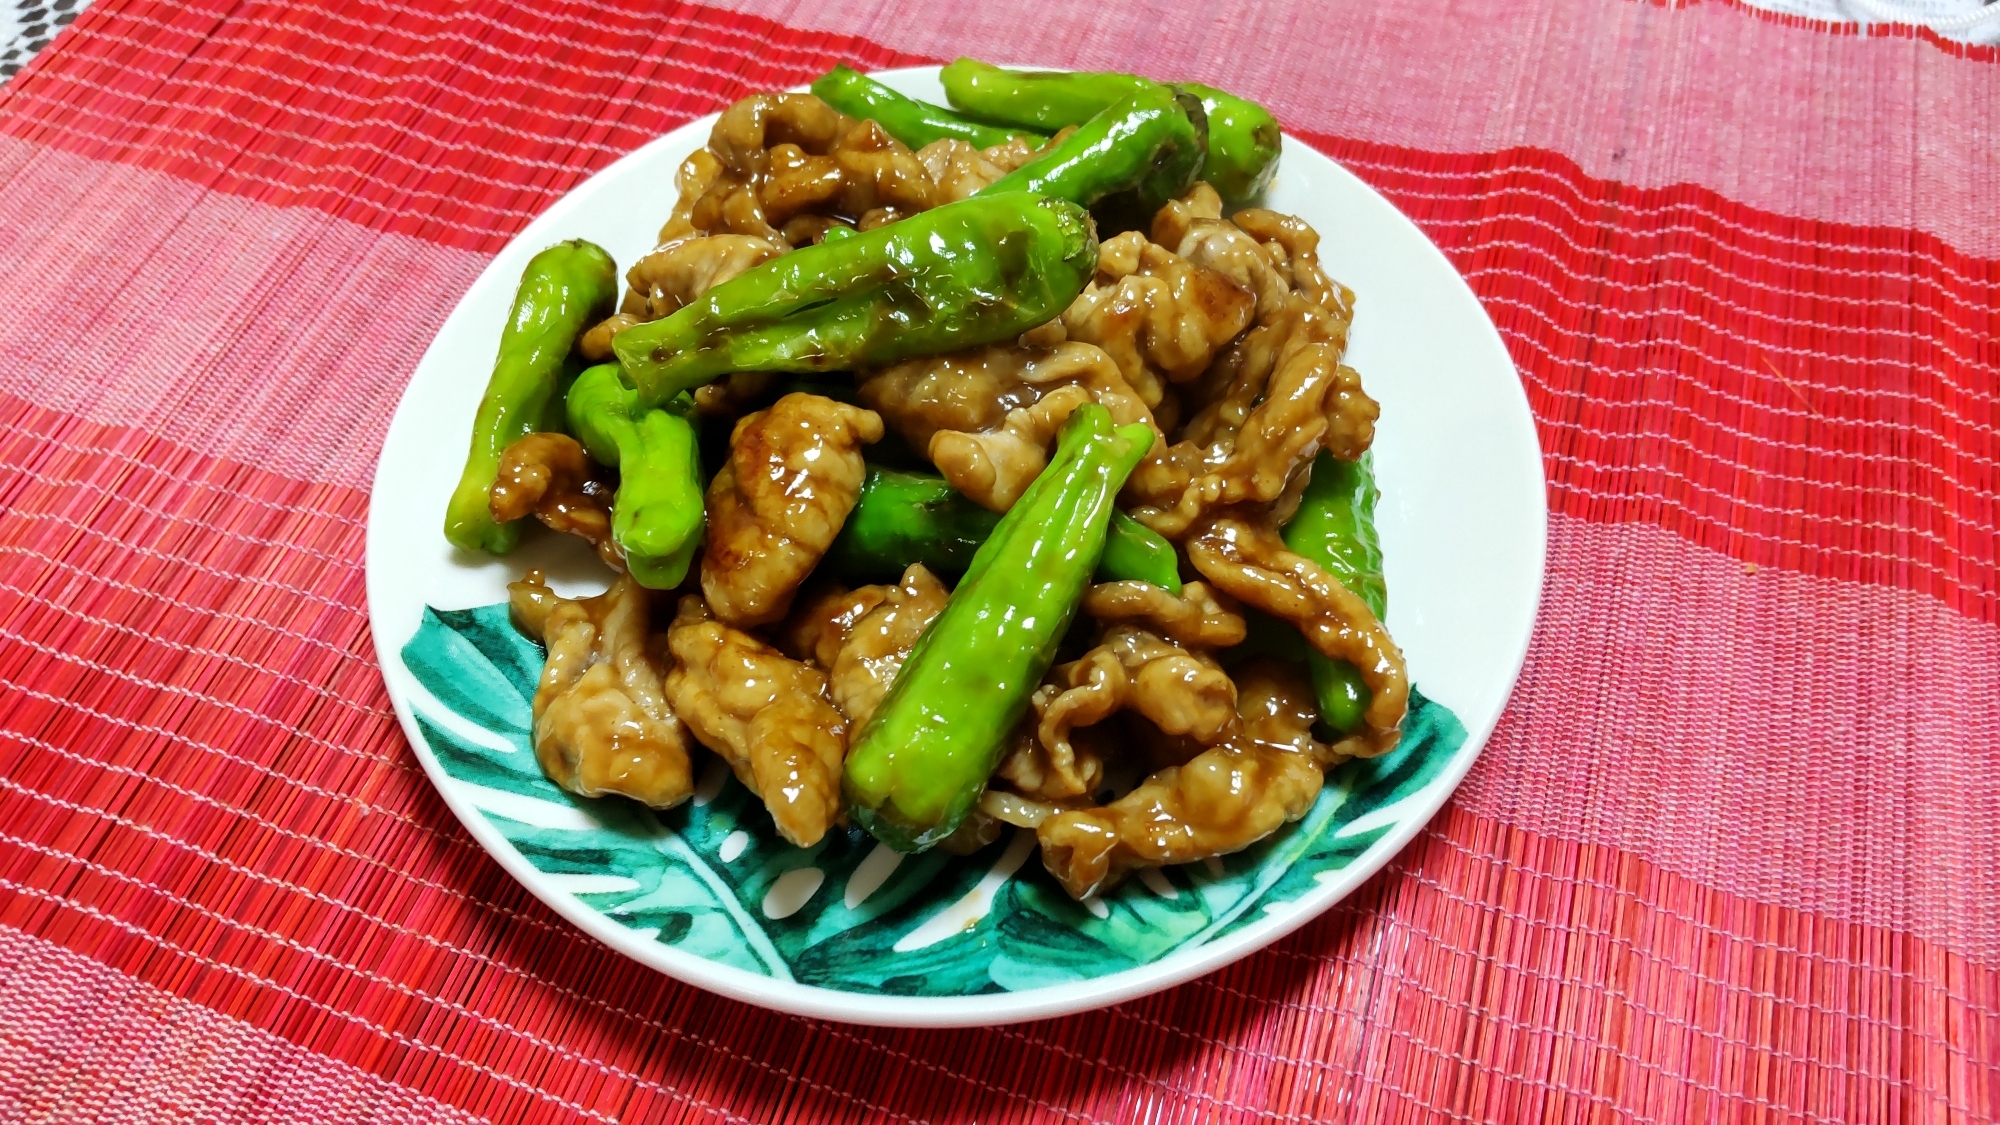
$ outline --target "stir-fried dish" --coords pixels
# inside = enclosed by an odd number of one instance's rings
[[[865,830],[899,850],[984,848],[1011,826],[1035,833],[1047,871],[1082,899],[1136,870],[1236,852],[1304,814],[1334,765],[1396,745],[1410,690],[1401,653],[1388,635],[1369,456],[1378,409],[1344,359],[1355,296],[1322,270],[1312,227],[1254,204],[1278,163],[1277,123],[1259,106],[1216,90],[1115,74],[1027,74],[960,59],[942,72],[951,108],[920,103],[840,67],[804,94],[762,93],[733,104],[683,166],[656,247],[619,276],[608,254],[581,240],[544,249],[525,269],[445,528],[462,549],[505,554],[531,521],[585,539],[617,576],[603,595],[566,600],[535,571],[510,587],[515,624],[547,649],[533,705],[535,754],[551,779],[581,796],[619,794],[665,810],[691,797],[703,747],[760,797],[785,840],[810,847],[832,832]]]

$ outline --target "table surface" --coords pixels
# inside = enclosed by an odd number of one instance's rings
[[[2000,478],[2000,53],[1942,2],[1937,27],[1825,22],[1844,2],[1498,0],[1331,11],[1307,0],[1205,7],[1126,1],[924,5],[908,0],[726,0],[720,4],[96,0],[0,91],[0,1091],[6,1120],[1414,1121],[1418,1119],[1988,1121],[2000,1114]],[[791,1019],[707,996],[606,953],[529,897],[469,840],[428,784],[390,714],[365,617],[362,558],[367,489],[389,412],[438,323],[494,250],[567,187],[653,136],[752,91],[803,82],[839,60],[874,69],[965,54],[1200,79],[1253,96],[1412,215],[1466,276],[1503,333],[1538,417],[1552,513],[1547,585],[1536,638],[1508,713],[1460,795],[1383,875],[1300,934],[1212,976],[1120,1008],[1042,1024],[949,1033],[872,1030]]]

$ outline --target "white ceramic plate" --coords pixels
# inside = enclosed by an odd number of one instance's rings
[[[1099,903],[1069,904],[1028,859],[1032,836],[1023,833],[967,860],[898,857],[864,838],[836,838],[808,852],[782,845],[754,801],[711,762],[694,803],[659,817],[625,800],[577,801],[543,781],[528,749],[526,704],[539,654],[504,626],[505,583],[541,565],[565,593],[601,591],[609,576],[575,539],[533,535],[508,559],[457,554],[439,531],[514,288],[531,254],[558,240],[582,237],[608,248],[623,268],[646,251],[672,203],[674,170],[709,135],[713,115],[651,142],[571,190],[497,255],[448,318],[417,368],[386,436],[373,491],[366,556],[371,625],[391,699],[419,759],[457,817],[502,866],[556,911],[611,948],[687,982],[770,1009],[851,1022],[933,1026],[988,1024],[1071,1013],[1147,994],[1228,964],[1301,926],[1369,878],[1433,816],[1469,768],[1505,706],[1526,651],[1541,586],[1546,520],[1540,453],[1527,401],[1501,340],[1465,283],[1418,228],[1361,180],[1289,136],[1267,207],[1303,217],[1320,232],[1323,264],[1359,295],[1349,358],[1383,408],[1375,450],[1392,632],[1405,651],[1425,716],[1396,756],[1335,773],[1315,809],[1272,841],[1242,854],[1131,882]],[[943,102],[934,67],[877,75],[905,93]]]

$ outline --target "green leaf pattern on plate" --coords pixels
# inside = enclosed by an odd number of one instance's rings
[[[1466,732],[1448,709],[1415,693],[1402,744],[1392,755],[1339,768],[1305,818],[1248,850],[1217,860],[1143,874],[1094,903],[1076,904],[1040,869],[1029,834],[1019,832],[972,857],[897,854],[855,829],[834,832],[812,849],[784,844],[761,804],[713,757],[706,758],[694,801],[661,815],[623,798],[578,799],[547,780],[532,753],[530,703],[542,662],[541,648],[512,629],[505,603],[468,610],[428,610],[401,658],[429,697],[415,696],[418,729],[455,789],[548,881],[620,924],[690,954],[765,975],[847,991],[942,997],[1041,987],[1114,973],[1235,932],[1265,913],[1282,911],[1322,879],[1331,879],[1405,818],[1462,747]]]

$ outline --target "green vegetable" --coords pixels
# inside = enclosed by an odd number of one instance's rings
[[[637,388],[642,404],[656,405],[729,371],[825,372],[873,366],[1005,340],[1052,318],[1066,308],[1096,271],[1097,241],[1087,214],[1073,203],[1029,194],[1008,193],[963,200],[835,241],[804,247],[747,271],[665,318],[634,326],[612,340],[626,383]]]
[[[1370,453],[1355,461],[1341,461],[1322,451],[1313,464],[1312,475],[1293,520],[1281,532],[1287,548],[1320,566],[1365,601],[1379,619],[1385,615],[1387,598],[1382,555],[1374,524],[1374,512],[1378,497]],[[1323,721],[1342,735],[1359,729],[1371,695],[1357,668],[1345,660],[1332,660],[1313,650],[1307,658]]]
[[[681,584],[700,544],[704,523],[703,485],[695,428],[685,416],[670,409],[639,407],[636,393],[621,384],[615,364],[602,364],[583,371],[569,390],[566,406],[570,430],[598,462],[620,469],[620,482],[613,504],[611,536],[624,553],[627,570],[640,585],[654,589],[673,589]]]
[[[1105,408],[1090,403],[1078,409],[1064,426],[1055,455],[978,551],[940,616],[925,630],[872,719],[861,729],[845,762],[843,788],[852,815],[867,831],[903,852],[926,849],[951,834],[979,797],[1014,727],[1051,662],[1102,554],[1116,495],[1154,439],[1150,428],[1137,424],[1114,428]]]
[[[841,64],[811,84],[811,92],[840,112],[854,118],[875,120],[890,136],[915,150],[940,139],[957,139],[981,148],[1002,144],[1020,135],[1040,143],[1046,136],[1025,129],[1000,127],[977,122],[935,105],[902,94]]]
[[[503,332],[494,366],[474,422],[467,461],[447,509],[443,533],[457,548],[501,554],[511,551],[520,540],[519,520],[504,525],[494,522],[489,506],[502,452],[515,441],[531,432],[561,428],[563,377],[573,343],[586,326],[610,314],[618,283],[614,261],[604,250],[587,241],[575,240],[554,245],[535,255],[526,266]]]
[[[944,67],[940,76],[951,104],[972,116],[997,123],[1053,132],[1068,125],[1080,125],[1150,81],[1139,76],[1110,72],[1029,72],[1008,70],[963,57]],[[1207,151],[1198,176],[1211,184],[1233,206],[1242,206],[1268,186],[1277,169],[1282,133],[1274,116],[1261,105],[1206,85],[1178,82],[1179,87],[1200,99],[1207,116]]]
[[[1126,74],[1107,72],[1064,72],[1011,70],[962,56],[943,67],[939,76],[949,102],[958,109],[979,119],[1054,133],[1064,127],[1078,125],[1147,84],[1149,80]]]
[[[1179,83],[1180,88],[1199,97],[1208,116],[1208,149],[1198,177],[1210,183],[1231,207],[1245,206],[1264,191],[1275,178],[1281,153],[1282,131],[1277,119],[1262,105],[1209,86],[1195,83]]]
[[[979,546],[988,539],[1001,517],[960,494],[939,476],[884,468],[870,464],[855,505],[821,565],[827,572],[852,581],[892,581],[911,563],[921,562],[936,574],[955,575],[965,572]]]
[[[1184,192],[1199,168],[1206,145],[1206,117],[1197,98],[1149,82],[1083,123],[1076,131],[1041,155],[982,190],[975,198],[1006,192],[1025,191],[1050,195],[1109,212],[1128,223],[1135,217],[1144,226],[1160,206]]]
[[[894,582],[909,564],[919,562],[939,575],[958,575],[966,570],[979,547],[989,538],[1002,516],[971,501],[936,475],[888,469],[870,464],[856,504],[821,565],[828,573],[853,581]],[[1147,581],[1179,595],[1181,588],[1177,555],[1170,542],[1122,512],[1114,511],[1095,581]]]
[[[1128,580],[1147,582],[1179,596],[1183,588],[1179,573],[1179,557],[1172,543],[1159,534],[1120,511],[1113,512],[1105,549],[1097,571],[1097,580],[1101,582]]]

